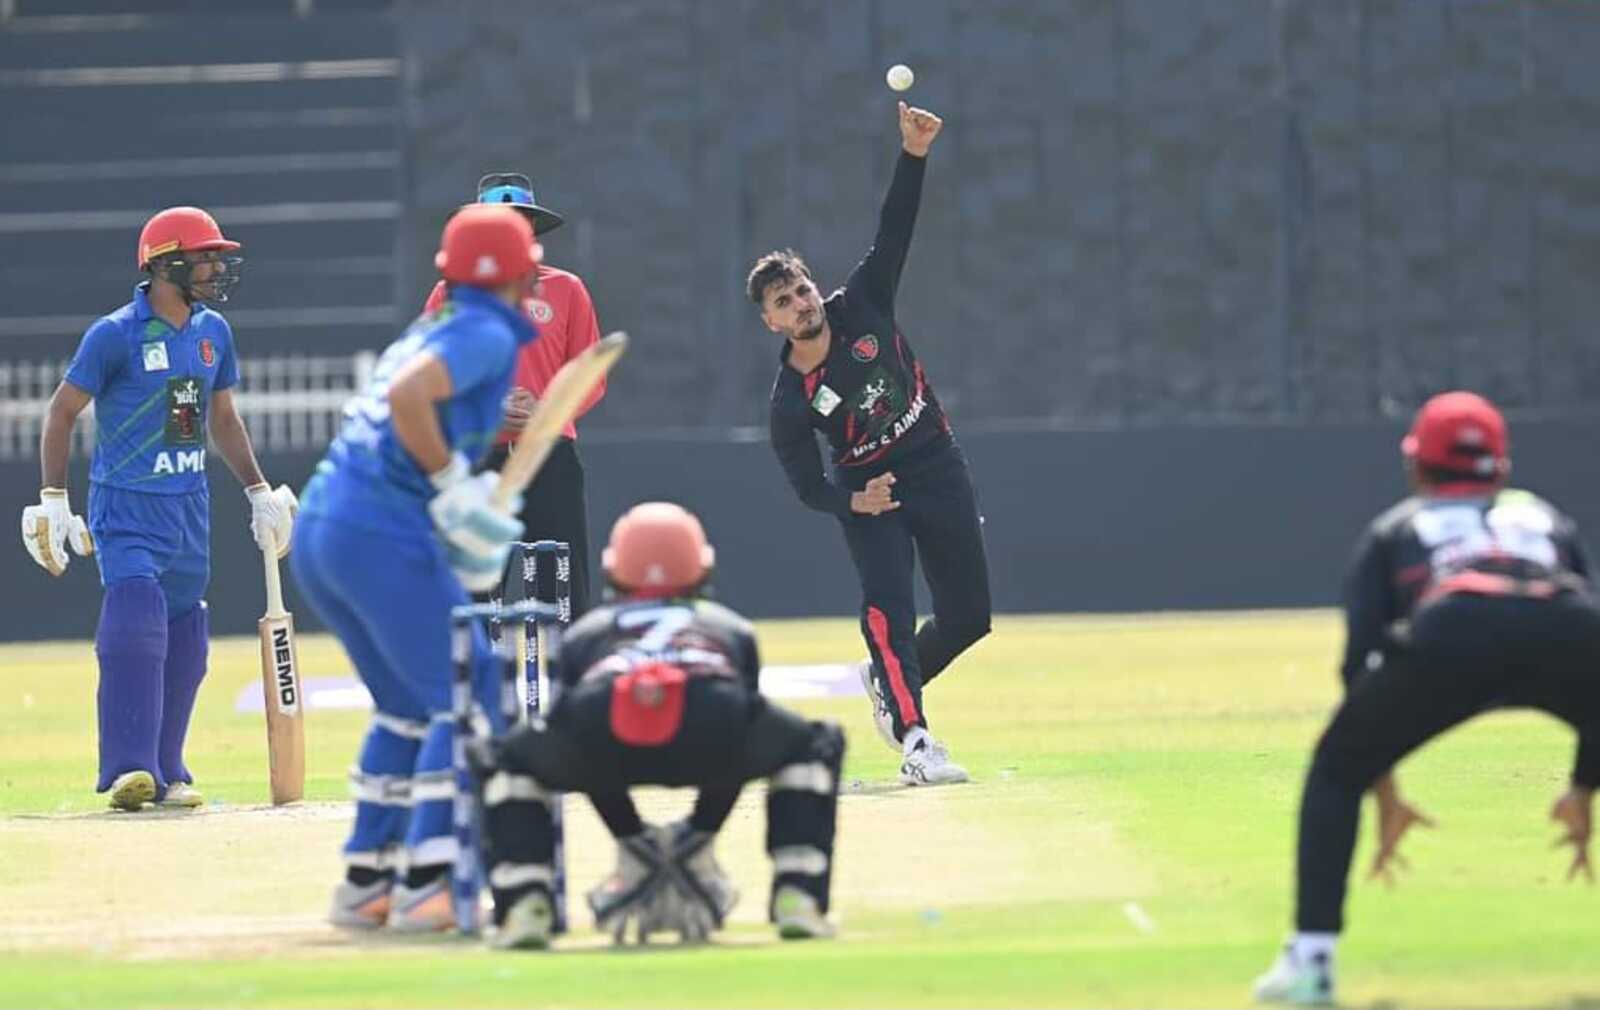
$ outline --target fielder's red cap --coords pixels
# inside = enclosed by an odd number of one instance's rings
[[[1426,402],[1417,414],[1410,431],[1401,442],[1401,453],[1421,464],[1464,474],[1480,475],[1487,482],[1499,475],[1509,454],[1509,442],[1505,421],[1499,410],[1488,400],[1472,392],[1452,391],[1435,396]]]
[[[684,714],[687,674],[679,666],[653,661],[641,664],[626,674],[615,677],[612,683],[610,722],[613,735],[621,742],[635,746],[659,746],[669,742],[677,735]]]

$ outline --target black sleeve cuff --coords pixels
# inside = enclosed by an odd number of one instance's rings
[[[1600,725],[1579,730],[1579,738],[1572,779],[1575,784],[1590,789],[1600,789]]]

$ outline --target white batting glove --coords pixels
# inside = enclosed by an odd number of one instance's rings
[[[258,547],[264,551],[271,547],[280,560],[289,553],[293,522],[298,510],[298,501],[293,491],[286,484],[274,489],[264,482],[249,486],[245,490],[251,505],[250,529]]]
[[[457,454],[446,467],[428,478],[439,492],[429,503],[429,513],[446,544],[450,566],[469,592],[488,592],[501,584],[511,543],[522,533],[520,521],[490,505],[490,499],[498,479],[498,474],[489,471],[473,476],[464,457]],[[520,507],[520,496],[510,506],[514,512]]]
[[[70,512],[67,490],[60,488],[43,488],[40,493],[40,504],[25,507],[21,520],[21,533],[24,544],[33,560],[54,576],[60,576],[66,569],[70,559],[67,549],[69,542],[73,552],[85,557],[93,554],[93,540],[82,518]]]

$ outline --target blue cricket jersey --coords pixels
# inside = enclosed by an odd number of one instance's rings
[[[301,512],[307,515],[325,515],[381,532],[429,532],[433,526],[425,508],[436,490],[394,433],[388,399],[389,387],[400,368],[418,354],[430,353],[443,363],[451,378],[451,397],[435,405],[438,419],[448,447],[474,461],[482,456],[502,426],[503,402],[511,383],[514,364],[521,346],[536,338],[536,330],[523,314],[487,292],[468,286],[457,286],[450,300],[436,313],[420,317],[380,356],[368,389],[345,407],[341,429],[301,496]]]
[[[206,420],[212,394],[238,384],[238,366],[231,329],[221,314],[196,302],[186,326],[178,331],[151,310],[146,281],[136,287],[132,301],[88,327],[64,378],[91,396],[95,403],[96,439],[90,474],[91,483],[157,494],[185,494],[204,490],[207,435]]]

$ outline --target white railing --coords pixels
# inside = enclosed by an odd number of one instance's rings
[[[243,358],[240,363],[240,385],[236,400],[258,453],[317,450],[326,446],[336,432],[344,403],[368,384],[377,356],[371,351],[343,356],[284,355]],[[44,415],[50,398],[65,372],[66,361],[26,362],[0,361],[0,463],[36,460]],[[75,424],[72,442],[73,456],[86,456],[94,445],[95,419],[92,403]]]

